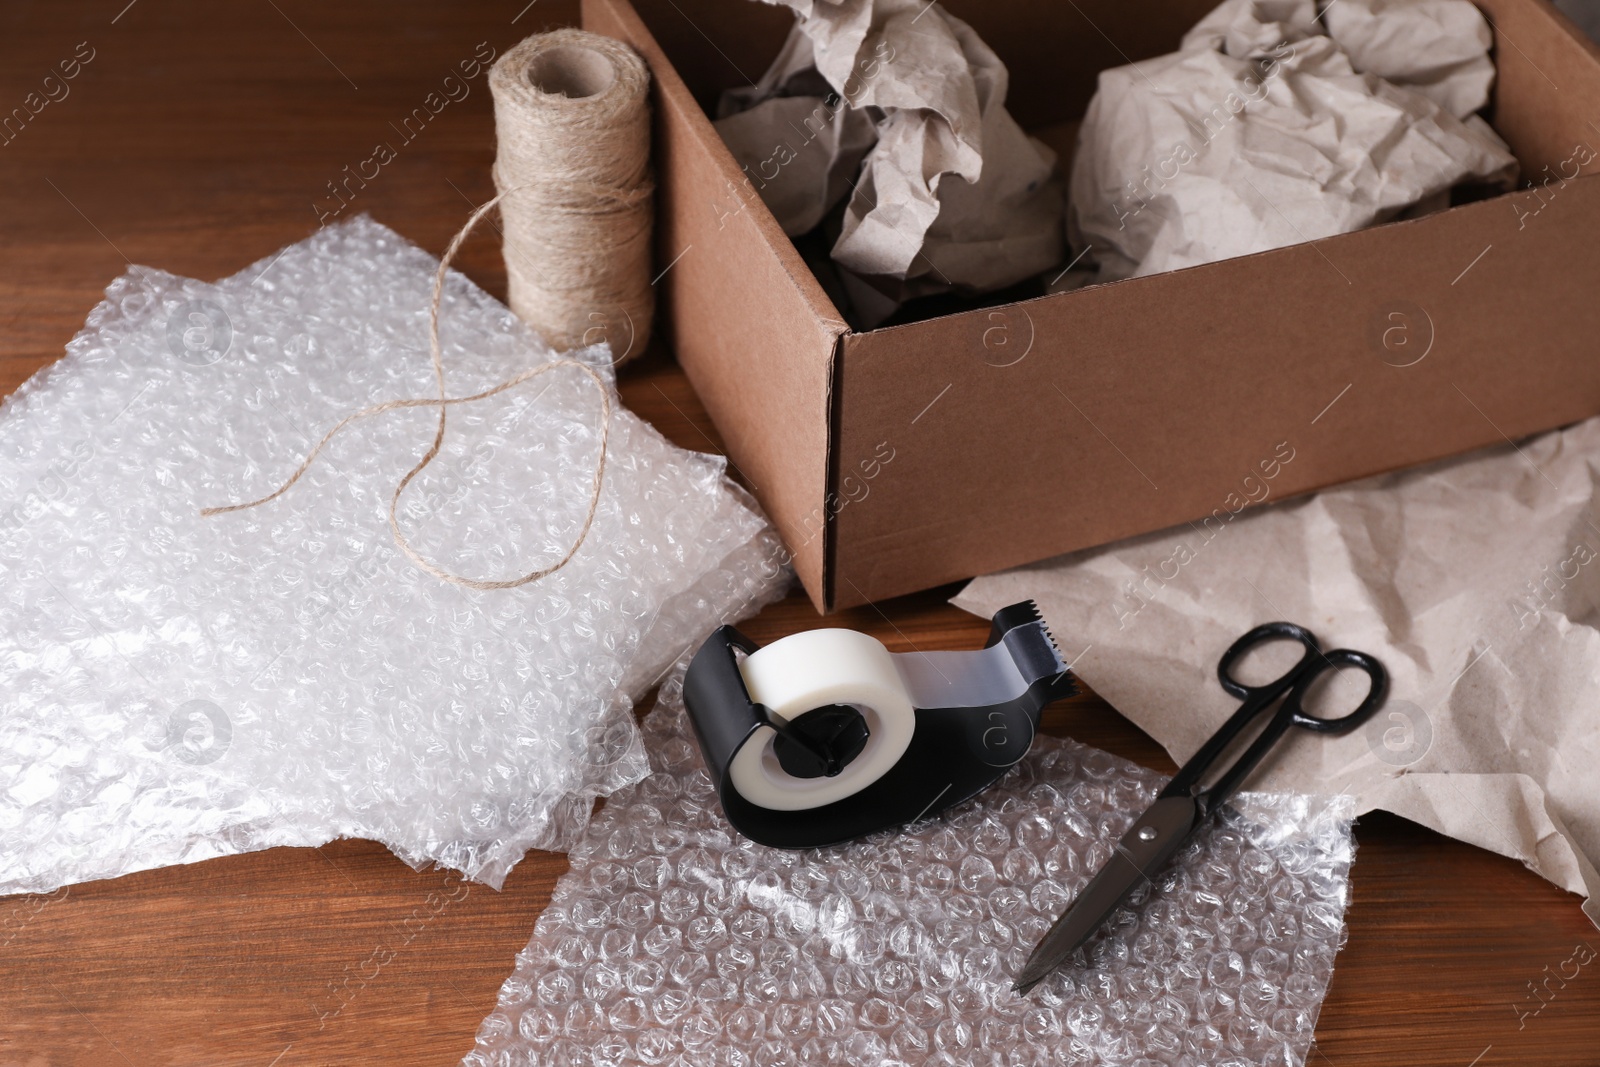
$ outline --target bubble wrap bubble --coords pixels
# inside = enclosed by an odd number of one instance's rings
[[[469,1067],[780,1067],[938,1065],[1302,1065],[1343,935],[1352,842],[1350,799],[1251,794],[1183,851],[1176,867],[1133,901],[1086,950],[1094,965],[1056,973],[1026,998],[1010,992],[1010,983],[1039,937],[1096,870],[1163,783],[1163,777],[1093,748],[1045,736],[998,786],[935,820],[844,846],[805,853],[768,849],[737,836],[722,817],[681,710],[681,675],[672,677],[644,728],[655,774],[609,800],[570,855],[572,862],[464,1063]]]
[[[391,490],[431,442],[436,413],[413,409],[362,420],[340,435],[285,497],[249,511],[201,519],[199,507],[255,499],[281,484],[323,432],[352,410],[387,399],[436,395],[427,344],[427,306],[437,260],[365,217],[322,232],[214,286],[136,266],[111,286],[61,360],[26,383],[0,412],[0,894],[32,890],[273,845],[315,845],[343,835],[379,839],[416,866],[433,861],[495,885],[530,846],[560,847],[577,838],[593,799],[648,772],[629,706],[685,649],[721,621],[749,611],[783,585],[771,530],[724,475],[724,460],[679,450],[619,404],[614,409],[603,495],[591,534],[567,568],[518,590],[477,592],[430,578],[398,553],[385,520]],[[564,367],[490,400],[450,412],[446,448],[403,497],[400,520],[417,549],[449,569],[477,577],[512,577],[559,558],[581,527],[597,452],[599,393],[581,370]],[[553,355],[516,317],[460,275],[447,282],[440,328],[451,396],[476,392]],[[602,346],[576,355],[603,367],[610,357]]]

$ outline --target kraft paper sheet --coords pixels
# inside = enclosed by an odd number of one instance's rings
[[[1600,877],[1593,866],[1600,844],[1600,429],[1600,418],[1524,442],[1278,504],[1271,502],[1272,480],[1294,456],[1284,444],[1204,521],[975,580],[955,598],[956,605],[982,616],[1025,597],[1035,598],[1081,679],[1183,761],[1238,707],[1216,681],[1217,660],[1237,637],[1260,623],[1282,618],[1309,627],[1327,647],[1351,647],[1378,656],[1392,675],[1389,701],[1366,726],[1342,738],[1291,734],[1247,784],[1253,789],[1354,794],[1358,811],[1387,810],[1466,842],[1515,858],[1546,879],[1587,899],[1584,911],[1600,926]]]

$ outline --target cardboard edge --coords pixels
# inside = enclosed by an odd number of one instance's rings
[[[627,42],[639,52],[652,71],[657,136],[671,135],[676,174],[686,165],[698,170],[693,191],[706,181],[741,205],[730,226],[742,228],[737,243],[760,251],[765,285],[783,293],[788,333],[744,366],[750,373],[777,372],[777,379],[749,384],[760,396],[759,404],[771,409],[777,389],[790,388],[789,406],[803,410],[819,431],[784,450],[787,459],[773,458],[773,435],[749,429],[737,435],[719,418],[729,458],[736,470],[750,470],[746,480],[755,488],[768,517],[785,541],[791,562],[819,613],[827,611],[827,548],[834,535],[829,529],[828,494],[830,490],[832,441],[827,435],[835,400],[839,340],[849,329],[792,242],[753,189],[742,194],[748,179],[631,0],[582,0],[582,21],[586,28]],[[732,377],[742,363],[714,346],[688,360],[683,349],[674,352],[713,417],[727,413]],[[694,301],[683,302],[674,287],[684,284],[682,269],[665,286],[667,336],[674,341],[712,325]],[[671,202],[657,205],[662,217],[672,216],[692,234],[699,224],[678,212],[685,189]],[[706,376],[729,387],[713,390],[720,400],[705,392]],[[787,360],[787,372],[772,360]]]
[[[1546,20],[1556,25],[1584,51],[1600,65],[1600,43],[1593,40],[1560,9],[1552,3],[1540,5]]]
[[[835,337],[830,362],[827,389],[828,426],[827,437],[827,475],[824,502],[825,521],[824,528],[822,596],[812,598],[820,614],[827,615],[838,609],[838,596],[836,587],[838,575],[837,554],[839,539],[838,510],[827,507],[830,501],[837,501],[841,477],[840,464],[840,441],[842,429],[842,378],[845,353],[853,333],[847,331]]]
[[[628,41],[643,53],[653,77],[660,83],[671,84],[672,99],[692,103],[685,116],[699,146],[709,152],[723,179],[735,184],[744,177],[744,173],[705,112],[694,99],[687,85],[630,0],[582,0],[582,21],[586,28],[599,21],[595,16],[601,12],[621,26],[628,35]],[[748,205],[748,210],[791,282],[801,294],[820,325],[836,334],[847,332],[849,327],[769,208],[757,196]],[[669,91],[664,84],[657,89],[664,99]]]
[[[1562,118],[1583,122],[1582,99],[1593,100],[1600,92],[1600,48],[1547,0],[1473,0],[1493,30],[1496,77],[1490,103],[1491,124],[1524,163],[1522,179],[1535,183],[1542,164],[1557,163],[1560,147],[1548,137]],[[1508,82],[1522,88],[1509,99],[1505,93]]]

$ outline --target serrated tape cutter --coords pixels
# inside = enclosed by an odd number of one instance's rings
[[[762,648],[730,625],[719,628],[694,655],[684,680],[684,700],[708,770],[717,786],[723,810],[735,828],[758,843],[785,848],[821,847],[921,819],[968,798],[992,784],[1028,752],[1045,705],[1077,692],[1072,677],[1033,601],[1024,601],[996,612],[985,648],[976,651],[891,653],[874,637],[849,629],[821,629],[790,635]]]

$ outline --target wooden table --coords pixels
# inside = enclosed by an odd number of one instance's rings
[[[527,33],[575,20],[574,4],[550,0],[497,0],[458,6],[300,0],[9,2],[0,9],[0,116],[24,105],[62,60],[92,56],[54,101],[0,139],[0,390],[8,392],[59,354],[107,285],[132,262],[213,280],[312,232],[331,183],[370,154],[481,41],[501,52]],[[464,1054],[565,865],[562,855],[530,854],[498,892],[411,870],[373,843],[346,841],[311,850],[282,849],[143,873],[38,897],[0,898],[0,1066],[450,1064]],[[1587,967],[1533,1017],[1530,986],[1599,936],[1570,896],[1510,862],[1384,815],[1361,820],[1348,945],[1340,955],[1311,1059],[1318,1065],[1600,1063],[1600,967]],[[487,86],[479,77],[361,190],[353,204],[436,253],[491,187],[492,119]],[[985,624],[947,606],[950,589],[846,612],[828,623],[863,628],[896,649],[967,648],[981,641]],[[670,356],[656,350],[622,374],[623,400],[684,447],[717,450],[717,435]],[[1164,770],[1171,765],[1157,746],[1098,699],[1088,695],[1049,712],[1048,727]],[[821,623],[806,601],[792,596],[747,626],[760,642]],[[504,292],[498,247],[487,229],[459,264],[492,291]]]

